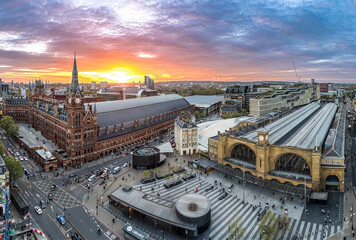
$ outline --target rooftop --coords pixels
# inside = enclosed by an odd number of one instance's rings
[[[328,133],[328,135],[325,142],[323,154],[323,158],[344,158],[345,133],[346,125],[346,108],[344,104],[340,104],[340,105],[336,114],[335,115],[334,121]]]
[[[275,121],[267,125],[252,132],[246,134],[241,137],[257,143],[258,132],[264,131],[269,133],[269,142],[272,144],[276,144],[284,139],[294,133],[297,128],[298,128],[308,120],[320,107],[320,105],[315,103],[311,103],[295,111],[290,114]]]
[[[322,146],[323,143],[326,137],[332,122],[337,109],[337,106],[333,103],[329,103],[324,106],[311,118],[290,137],[282,144],[285,146],[290,146],[304,148],[308,149],[312,149],[316,146]]]
[[[143,213],[144,214],[165,222],[168,222],[173,225],[184,228],[189,229],[196,230],[196,225],[185,222],[179,219],[176,213],[175,207],[175,203],[170,201],[165,200],[142,192],[132,188],[128,191],[124,191],[124,187],[119,188],[110,195],[115,200],[117,200],[126,204],[132,208]]]
[[[185,97],[185,98],[190,104],[200,108],[207,108],[214,104],[223,100],[224,98],[224,96],[210,95],[195,95],[193,96]]]
[[[94,103],[89,103],[85,104],[86,108],[91,105],[94,110],[96,109],[98,121],[97,122],[99,127],[103,128],[121,124],[122,123],[132,123],[136,120],[140,120],[154,116],[171,111],[178,110],[190,106],[190,104],[182,97],[176,94],[172,94],[170,95],[163,95],[150,97],[111,101]]]
[[[134,154],[140,156],[151,155],[155,154],[160,153],[160,150],[158,148],[154,147],[143,147],[145,148],[141,148],[134,151]]]
[[[307,149],[314,149],[315,146],[322,146],[328,135],[329,129],[333,122],[334,117],[337,110],[337,105],[333,103],[328,103],[322,107],[316,103],[311,103],[274,122],[247,134],[243,135],[242,138],[245,138],[251,141],[257,142],[258,132],[269,132],[269,141],[271,144],[285,146],[297,147]],[[336,145],[344,145],[339,143]]]
[[[43,147],[49,151],[54,152],[52,151],[58,150],[58,147],[53,143],[44,137],[42,135],[39,131],[37,131],[33,128],[27,126],[29,125],[25,124],[20,124],[22,123],[18,124],[19,128],[19,134],[20,140],[30,148],[39,147]]]

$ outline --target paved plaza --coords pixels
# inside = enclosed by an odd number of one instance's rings
[[[239,218],[239,224],[245,229],[244,239],[259,239],[258,216],[258,210],[265,207],[267,202],[273,212],[266,217],[269,224],[272,224],[275,219],[284,214],[286,209],[288,210],[289,223],[289,227],[283,239],[299,239],[314,239],[319,240],[334,234],[342,229],[342,222],[332,217],[332,221],[325,224],[320,219],[324,219],[321,214],[314,212],[318,205],[308,205],[308,209],[312,209],[314,216],[308,215],[306,221],[304,218],[304,203],[302,207],[300,196],[293,196],[272,191],[259,187],[255,185],[246,183],[245,188],[245,198],[246,204],[243,204],[243,184],[236,179],[226,178],[223,173],[216,171],[211,171],[207,177],[205,174],[185,182],[173,188],[167,189],[163,186],[166,180],[160,180],[155,183],[142,184],[138,182],[131,184],[134,188],[146,193],[160,198],[164,200],[174,201],[184,194],[189,193],[193,193],[195,188],[198,188],[198,193],[210,198],[212,208],[211,223],[210,228],[195,239],[227,239],[229,230],[228,227],[230,221],[236,218]],[[159,234],[165,226],[158,226],[154,228],[147,219],[141,222],[138,217],[133,216],[132,222],[140,227],[144,230],[147,229],[151,235],[161,239],[163,234]],[[115,216],[120,215],[120,219],[125,219],[120,211],[106,202],[104,207]],[[228,196],[222,200],[217,199],[223,194],[221,188],[227,189],[232,183],[234,186]],[[183,236],[178,235],[173,232],[170,234],[166,228],[165,239],[179,239]],[[281,230],[274,235],[272,239],[278,239],[283,235]],[[205,189],[213,185],[215,189],[206,192]],[[213,181],[218,180],[217,186]],[[280,201],[281,197],[284,201],[284,204]],[[275,206],[272,210],[273,204]]]

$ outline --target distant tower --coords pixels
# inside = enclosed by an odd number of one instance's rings
[[[145,75],[144,78],[144,86],[145,84],[146,88],[151,89],[153,90],[154,88],[154,80],[152,79],[147,75]]]
[[[76,61],[76,54],[74,51],[74,61],[72,75],[72,79],[70,87],[70,93],[73,97],[74,96],[78,93],[81,94],[79,86],[78,75],[78,73]]]

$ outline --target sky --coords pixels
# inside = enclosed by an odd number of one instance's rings
[[[318,1],[300,0],[243,0],[239,1],[219,0],[208,1],[204,0],[83,0],[46,1],[42,0],[31,1],[22,0],[0,0],[0,78],[6,81],[18,81],[27,82],[35,78],[46,79],[51,82],[70,82],[73,62],[73,52],[76,52],[80,82],[99,81],[119,82],[134,81],[143,81],[143,75],[147,74],[157,81],[192,80],[252,81],[274,80],[285,81],[308,81],[312,78],[320,82],[356,82],[356,2],[351,0]],[[293,62],[295,63],[297,74],[294,69]]]

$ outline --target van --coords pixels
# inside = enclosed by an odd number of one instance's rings
[[[116,174],[122,169],[120,167],[116,167],[114,168],[112,173],[115,174]]]
[[[89,177],[88,180],[90,182],[94,180],[96,176],[94,175],[93,175]]]

